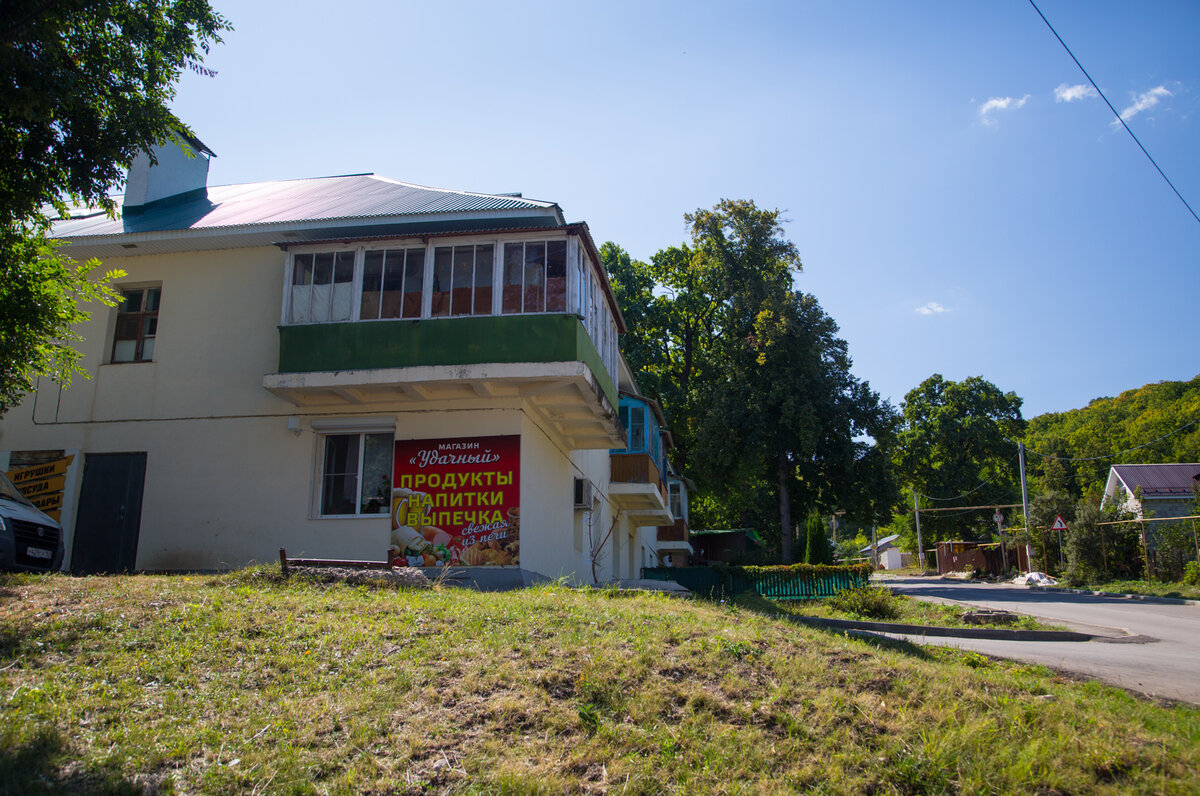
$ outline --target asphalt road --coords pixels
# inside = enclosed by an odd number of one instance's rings
[[[1105,636],[1089,642],[1038,642],[904,636],[907,640],[973,650],[990,655],[1041,664],[1094,678],[1152,696],[1200,704],[1200,605],[1171,603],[1038,590],[1007,584],[982,584],[923,578],[897,578],[884,581],[895,592],[925,600],[964,603],[1042,617],[1050,623]]]

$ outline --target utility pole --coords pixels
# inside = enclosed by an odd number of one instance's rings
[[[1002,557],[1002,565],[1006,578],[1009,570],[1007,551],[1003,528],[1004,516],[997,507],[993,515],[993,520],[996,524],[999,537]]]
[[[917,490],[913,487],[914,510],[917,538],[918,556],[919,566],[923,575],[926,568],[920,522],[920,516]]]
[[[872,544],[873,568],[877,570],[879,567],[879,556],[877,536],[877,526],[873,524],[872,527]]]
[[[1029,507],[1027,486],[1026,479],[1025,454],[1025,447],[1023,441],[1018,443],[1019,460],[1021,481],[1023,513],[1026,539],[1029,535]],[[1043,561],[1043,566],[1047,563]],[[1043,553],[1045,549],[1043,544]]]

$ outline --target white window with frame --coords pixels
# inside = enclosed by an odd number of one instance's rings
[[[289,322],[294,324],[345,321],[351,320],[354,308],[355,249],[314,253],[302,253],[294,255],[293,262]]]
[[[498,314],[529,314],[576,311],[573,302],[578,302],[578,315],[587,319],[589,334],[597,340],[596,301],[598,286],[590,262],[577,245],[570,247],[577,257],[570,279],[577,282],[576,292],[569,297],[568,242],[564,239],[475,243],[443,243],[417,246],[398,244],[323,251],[305,250],[291,252],[282,322],[286,325],[313,324],[350,321],[455,317]]]
[[[506,314],[524,314],[548,312],[567,312],[567,244],[565,240],[505,243],[504,248],[502,302],[501,311]]]
[[[137,287],[121,289],[121,302],[118,306],[116,323],[110,362],[115,363],[153,361],[161,292],[161,287]]]
[[[359,319],[367,320],[405,318],[420,319],[422,314],[425,274],[425,247],[408,247],[370,250],[366,251],[364,257]]]
[[[319,438],[320,471],[316,500],[316,512],[319,517],[371,516],[387,515],[390,511],[394,435],[392,431],[382,432],[323,433]]]
[[[670,510],[673,516],[677,520],[687,521],[686,494],[682,482],[678,481],[669,481],[668,487]]]
[[[578,246],[577,251],[576,269],[577,299],[576,314],[582,318],[587,318],[588,294],[590,282],[589,275],[590,271],[589,262],[582,250],[582,246]]]
[[[436,247],[434,253],[430,311],[430,317],[489,315],[493,313],[493,286],[495,277],[494,244],[469,244]]]

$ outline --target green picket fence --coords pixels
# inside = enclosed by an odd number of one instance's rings
[[[685,567],[681,568],[661,567],[643,568],[643,578],[655,580],[669,580],[677,582],[694,593],[715,599],[729,599],[746,592],[755,592],[772,600],[800,600],[830,597],[844,590],[869,586],[871,565],[831,566],[801,566],[786,567]]]

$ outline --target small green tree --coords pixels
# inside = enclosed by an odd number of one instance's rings
[[[1030,533],[1030,539],[1041,560],[1040,568],[1045,572],[1058,574],[1059,570],[1060,554],[1058,535],[1051,527],[1060,515],[1068,525],[1068,530],[1075,515],[1075,503],[1066,492],[1051,491],[1035,496],[1030,502],[1030,513],[1028,525]]]
[[[97,259],[80,264],[62,255],[55,244],[40,233],[23,236],[0,232],[3,248],[15,254],[16,260],[0,263],[0,414],[20,401],[23,394],[33,391],[37,377],[51,377],[68,386],[73,373],[87,373],[79,367],[80,354],[73,344],[83,340],[74,327],[90,316],[82,307],[93,302],[112,306],[118,302],[118,294],[106,283],[125,274],[120,271],[109,271],[97,282],[90,277],[101,266]]]
[[[815,512],[810,512],[807,517],[805,525],[806,533],[806,542],[805,563],[812,564],[833,564],[832,548],[827,533],[826,524],[822,516]]]
[[[1118,493],[1118,499],[1101,508],[1095,501],[1087,498],[1081,499],[1075,507],[1074,517],[1064,538],[1064,545],[1067,558],[1067,579],[1074,584],[1099,584],[1117,578],[1139,577],[1144,565],[1136,516],[1126,510],[1123,495]]]

